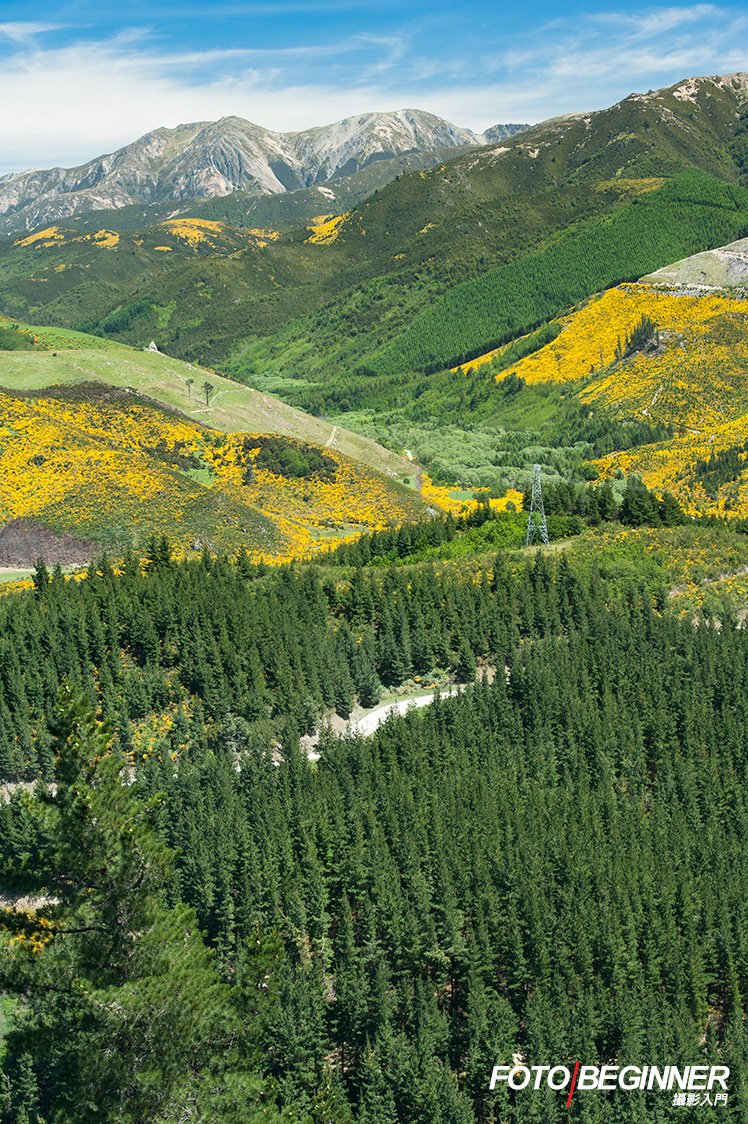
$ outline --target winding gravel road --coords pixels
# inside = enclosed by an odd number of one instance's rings
[[[366,735],[371,735],[392,713],[405,714],[411,707],[420,708],[431,703],[438,692],[434,690],[423,694],[389,701],[374,708],[360,718],[351,720],[347,726],[348,732]],[[455,694],[461,689],[457,684],[440,688],[439,693],[443,696]]]

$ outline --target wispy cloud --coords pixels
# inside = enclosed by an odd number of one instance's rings
[[[593,13],[580,21],[557,20],[500,52],[488,53],[481,58],[480,70],[498,78],[490,87],[496,105],[526,106],[528,119],[602,107],[639,88],[650,88],[666,85],[694,74],[726,73],[748,68],[748,15],[711,4],[699,4],[688,7],[665,7],[635,14],[616,11]]]
[[[643,13],[619,12],[598,12],[590,20],[590,26],[599,25],[607,32],[611,29],[625,29],[628,38],[634,40],[645,40],[657,35],[666,34],[680,28],[710,21],[718,22],[724,13],[718,6],[710,4],[696,4],[689,7],[683,6],[666,7]]]
[[[479,130],[498,121],[533,121],[560,113],[599,108],[637,89],[661,86],[692,74],[748,69],[748,14],[735,8],[701,3],[652,7],[638,14],[622,9],[555,20],[491,49],[479,25],[472,29],[460,14],[458,36],[445,9],[432,24],[381,19],[382,31],[337,29],[338,33],[264,38],[235,36],[226,46],[177,44],[165,38],[162,27],[136,26],[107,37],[69,30],[63,35],[56,24],[37,21],[0,23],[3,81],[0,90],[0,151],[6,170],[80,162],[156,127],[235,114],[279,130],[300,129],[364,111],[418,106]],[[242,13],[267,8],[312,11],[315,5],[299,0],[279,0],[279,5],[228,3],[211,6],[211,18],[220,10]],[[372,6],[372,0],[339,0],[340,11]],[[390,0],[379,0],[378,9],[386,11]]]
[[[0,22],[0,39],[8,40],[16,44],[28,45],[34,38],[46,32],[58,30],[60,25],[40,22],[20,21],[13,21],[9,22]]]

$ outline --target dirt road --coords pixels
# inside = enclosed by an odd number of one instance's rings
[[[352,733],[370,735],[393,713],[404,714],[412,707],[420,708],[432,703],[437,691],[433,690],[422,694],[392,700],[383,703],[372,709],[357,719],[351,719],[347,725],[347,730]],[[439,693],[443,696],[455,694],[461,689],[458,685],[451,685],[440,689]]]

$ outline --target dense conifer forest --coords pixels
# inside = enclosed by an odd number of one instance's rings
[[[664,187],[631,201],[612,214],[586,220],[551,236],[546,244],[514,260],[454,286],[420,313],[399,337],[365,359],[359,374],[385,376],[415,371],[435,372],[470,360],[537,327],[591,293],[626,280],[634,280],[658,267],[662,260],[676,260],[698,251],[703,246],[736,238],[746,227],[748,196],[744,188],[724,183],[704,173],[692,171],[673,177]],[[307,404],[301,392],[299,402]],[[326,376],[335,382],[335,373]]]
[[[367,565],[353,551],[326,564],[268,568],[213,559],[178,565],[164,541],[153,540],[146,566],[129,557],[119,573],[102,561],[79,583],[37,568],[34,590],[2,600],[2,768],[5,779],[54,782],[34,795],[22,784],[0,808],[0,853],[4,885],[38,900],[37,913],[17,915],[1,972],[7,1025],[0,1104],[7,1122],[206,1120],[462,1124],[478,1122],[656,1122],[678,1118],[670,1093],[579,1094],[569,1112],[560,1093],[488,1091],[492,1066],[520,1056],[529,1063],[729,1064],[734,1074],[723,1120],[743,1121],[748,1111],[744,1006],[748,983],[745,798],[748,634],[732,620],[677,618],[664,593],[579,567],[564,554],[490,552],[466,567],[432,560],[411,565],[403,532],[369,540]],[[323,726],[315,761],[299,745],[329,711],[343,715],[411,676],[432,677],[441,668],[464,688],[421,711],[389,719],[371,736],[337,736]],[[485,513],[432,526],[433,545],[449,543],[491,524]],[[161,722],[146,752],[135,752],[135,729],[148,717]],[[551,501],[563,512],[580,498],[560,494]],[[399,565],[382,555],[403,548]]]

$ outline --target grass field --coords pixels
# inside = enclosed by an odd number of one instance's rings
[[[25,580],[31,576],[32,571],[28,569],[17,569],[10,567],[0,567],[0,584],[5,584],[13,582]]]
[[[400,481],[412,478],[415,472],[411,463],[368,438],[303,412],[268,395],[244,386],[198,366],[157,353],[136,350],[121,344],[65,329],[22,325],[34,336],[37,348],[29,351],[0,351],[0,386],[13,390],[37,390],[52,385],[61,385],[92,381],[135,390],[202,423],[226,432],[238,431],[275,433],[330,447]],[[208,406],[205,401],[203,385],[207,380],[213,388]]]

